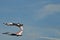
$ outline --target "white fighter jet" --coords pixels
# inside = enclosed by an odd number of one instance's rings
[[[2,23],[8,26],[15,26],[19,28],[20,30],[20,31],[14,34],[15,33],[11,33],[11,34],[9,32],[5,33],[2,34],[6,34],[17,36],[22,36],[23,30],[23,24],[17,23]]]

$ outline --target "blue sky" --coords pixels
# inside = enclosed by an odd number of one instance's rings
[[[0,0],[0,33],[1,37],[0,35],[0,40],[21,40],[19,39],[24,40],[60,40],[60,0]],[[6,32],[17,32],[19,29],[15,27],[8,27],[4,25],[3,26],[3,22],[16,22],[17,24],[17,22],[25,24],[24,25],[24,32],[22,37],[14,37],[6,35],[2,35],[1,33]]]

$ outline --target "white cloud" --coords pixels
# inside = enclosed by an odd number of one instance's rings
[[[60,40],[59,38],[55,38],[45,37],[39,37],[41,38],[53,40]]]
[[[46,5],[42,8],[40,9],[36,15],[37,19],[40,19],[46,17],[46,16],[54,14],[56,11],[57,13],[60,12],[60,4],[49,4],[47,5]]]
[[[56,37],[59,37],[60,37],[60,36],[57,35],[60,35],[60,34],[57,33],[60,33],[60,31],[58,29],[50,28],[51,27],[47,28],[45,28],[41,27],[43,28],[37,27],[33,26],[35,27],[31,26],[25,26],[24,31],[25,29],[24,33],[25,31],[25,34],[28,38],[29,40],[31,37],[31,40],[40,39],[40,38],[44,39],[55,40],[60,40],[60,39]],[[53,35],[54,37],[55,37],[57,38],[52,38]],[[52,35],[50,39],[50,37],[47,36],[49,36]],[[45,33],[46,33],[46,34],[45,35]],[[53,34],[54,32],[54,35]],[[56,35],[57,36],[55,36],[55,35]]]

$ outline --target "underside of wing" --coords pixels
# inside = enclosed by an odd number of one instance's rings
[[[17,35],[14,33],[6,32],[1,34],[5,34],[11,36],[23,36],[21,35]]]

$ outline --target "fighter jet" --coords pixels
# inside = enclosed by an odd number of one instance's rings
[[[2,34],[6,34],[14,36],[22,36],[23,30],[23,24],[17,23],[2,23],[8,26],[15,26],[19,28],[20,29],[19,32],[15,33],[10,33],[8,32]]]

